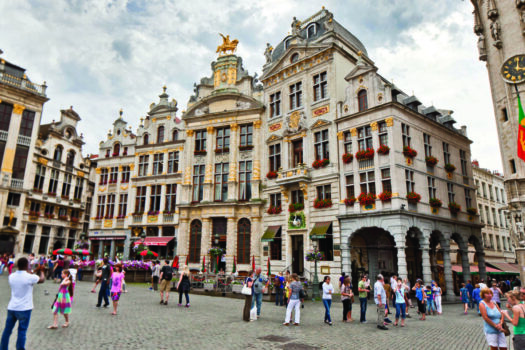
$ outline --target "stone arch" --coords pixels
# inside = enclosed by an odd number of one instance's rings
[[[191,222],[190,226],[189,235],[189,263],[199,263],[200,259],[201,249],[202,225],[202,221],[196,219]]]
[[[427,241],[423,233],[418,227],[412,226],[406,231],[405,242],[405,249],[407,269],[407,276],[410,281],[414,281],[419,278],[423,278],[423,255],[422,248],[427,246]]]
[[[246,218],[241,218],[237,224],[237,260],[239,264],[250,264],[251,244],[251,233],[252,229],[250,220]]]
[[[61,162],[63,152],[64,148],[63,146],[59,144],[59,145],[56,146],[55,149],[53,157],[53,160],[56,161]]]

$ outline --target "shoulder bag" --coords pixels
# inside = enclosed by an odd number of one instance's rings
[[[245,282],[241,291],[241,294],[246,295],[252,296],[252,291],[251,286],[247,286],[252,283],[245,281]]]

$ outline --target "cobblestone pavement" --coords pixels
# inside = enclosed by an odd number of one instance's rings
[[[417,321],[415,309],[409,309],[414,318],[407,319],[407,327],[392,327],[387,331],[377,330],[375,323],[375,306],[370,304],[368,310],[368,324],[342,323],[342,304],[335,295],[331,313],[335,324],[331,327],[323,323],[324,310],[321,302],[307,302],[301,313],[301,325],[297,327],[286,327],[282,325],[286,310],[268,302],[263,303],[262,316],[258,321],[247,323],[242,321],[243,300],[190,294],[191,308],[178,308],[173,292],[168,306],[159,305],[159,294],[149,291],[145,284],[128,286],[129,292],[121,297],[119,315],[112,316],[109,309],[95,309],[97,294],[90,293],[91,282],[78,282],[71,318],[71,325],[68,329],[49,330],[45,328],[52,323],[51,304],[58,289],[57,284],[47,281],[42,285],[36,285],[34,293],[35,304],[28,333],[27,349],[84,349],[248,349],[347,349],[357,347],[361,349],[396,348],[411,349],[422,348],[426,350],[433,349],[462,350],[487,348],[482,330],[482,319],[473,313],[466,316],[461,314],[462,305],[444,305],[444,316],[429,316],[426,322]],[[0,276],[0,304],[2,308],[0,321],[3,328],[10,292],[6,276]],[[359,319],[359,304],[353,303],[354,319]],[[11,349],[16,343],[16,327],[11,338]],[[48,290],[50,295],[45,295],[44,290]]]

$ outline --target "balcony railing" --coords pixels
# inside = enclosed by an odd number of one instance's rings
[[[20,189],[24,188],[23,187],[23,179],[19,179],[13,178],[11,180],[11,188]]]
[[[3,130],[0,130],[0,141],[2,141],[6,142],[8,137],[8,132]]]
[[[39,95],[46,96],[46,91],[47,87],[45,83],[41,85],[34,83],[25,78],[21,78],[8,74],[4,70],[4,64],[0,64],[0,82],[19,88],[25,90],[35,93]]]
[[[166,222],[173,222],[174,218],[174,214],[163,214],[163,221]]]
[[[143,215],[133,215],[133,223],[142,223]]]
[[[23,135],[19,135],[18,137],[17,144],[20,145],[29,147],[31,143],[31,138]]]
[[[305,166],[297,167],[284,170],[280,170],[278,173],[278,178],[274,181],[278,184],[290,184],[300,182],[311,182],[310,170]]]
[[[358,162],[359,166],[359,170],[369,169],[374,167],[374,159],[365,159],[367,160],[362,160]]]

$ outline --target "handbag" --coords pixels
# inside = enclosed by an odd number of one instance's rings
[[[246,282],[243,286],[241,292],[241,294],[250,296],[252,295],[251,282]]]
[[[503,322],[502,324],[502,328],[503,332],[506,337],[511,335],[510,330],[506,322]]]

